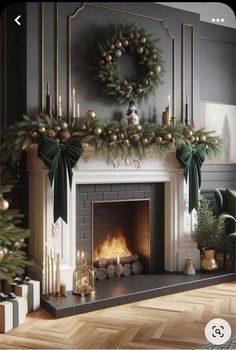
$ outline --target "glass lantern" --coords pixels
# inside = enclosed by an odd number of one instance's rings
[[[73,294],[78,294],[82,296],[96,292],[95,291],[95,274],[94,270],[92,266],[87,265],[86,261],[85,260],[77,266],[73,273]]]

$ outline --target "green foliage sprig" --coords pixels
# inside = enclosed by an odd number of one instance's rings
[[[94,74],[94,78],[102,84],[104,94],[108,95],[113,98],[116,102],[121,103],[133,99],[139,102],[153,94],[159,85],[163,83],[162,77],[165,72],[164,62],[161,56],[162,50],[155,44],[161,39],[151,39],[152,35],[143,28],[139,28],[134,24],[118,25],[110,24],[102,34],[102,39],[98,42],[96,50],[93,55],[93,65],[91,68]],[[137,59],[137,63],[139,67],[139,73],[136,80],[129,77],[124,77],[121,73],[119,66],[119,58],[126,53],[130,53]]]

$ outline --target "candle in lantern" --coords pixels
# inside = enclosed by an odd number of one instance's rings
[[[120,258],[121,257],[117,256],[117,264],[120,264]]]
[[[78,249],[77,254],[77,264],[80,264],[80,251]]]
[[[77,107],[77,118],[81,117],[80,116],[80,106],[78,102]]]
[[[73,102],[72,107],[72,117],[75,118],[75,89],[73,88],[72,98]]]

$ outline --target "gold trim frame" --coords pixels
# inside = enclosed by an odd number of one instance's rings
[[[70,121],[71,111],[71,94],[72,88],[71,84],[72,80],[71,65],[71,36],[72,38],[71,29],[72,19],[74,19],[78,14],[83,9],[87,6],[115,12],[119,13],[123,13],[152,20],[160,22],[161,27],[166,31],[167,35],[172,41],[172,106],[173,116],[175,116],[176,110],[176,46],[175,39],[169,30],[163,19],[152,16],[145,15],[138,13],[120,9],[107,6],[84,2],[78,9],[76,9],[72,15],[68,16],[68,116]]]
[[[93,255],[93,251],[94,253],[93,246],[93,242],[94,228],[94,224],[93,220],[94,216],[94,204],[111,203],[130,202],[148,202],[148,251],[149,255],[148,260],[148,265],[150,265],[150,240],[150,220],[151,202],[151,198],[141,198],[137,199],[119,199],[111,200],[91,201],[91,265],[93,265],[93,260],[94,262]],[[148,270],[149,268],[151,266],[148,266]]]
[[[182,122],[184,125],[184,95],[186,91],[185,90],[185,27],[190,27],[191,29],[191,116],[193,122],[194,120],[194,107],[195,103],[194,94],[194,85],[195,77],[194,79],[195,74],[194,63],[195,65],[194,58],[194,47],[195,43],[194,36],[194,25],[187,23],[182,22],[181,30],[182,44],[182,94],[181,98],[182,102]]]
[[[42,1],[41,6],[41,110],[43,114],[44,112],[45,107],[44,92],[44,83],[45,85],[44,76],[44,39],[44,4]]]

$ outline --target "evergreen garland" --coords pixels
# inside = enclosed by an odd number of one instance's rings
[[[94,78],[102,84],[104,94],[111,96],[117,103],[122,103],[132,99],[140,102],[144,99],[153,94],[158,86],[163,83],[162,78],[165,71],[164,62],[161,56],[162,50],[155,45],[160,39],[151,39],[152,35],[143,28],[137,28],[135,24],[118,25],[110,24],[103,34],[103,38],[98,43],[97,50],[93,55],[94,62],[91,69],[95,75]],[[128,52],[134,55],[140,68],[138,78],[135,80],[128,77],[123,77],[119,68],[119,59],[123,54]]]

